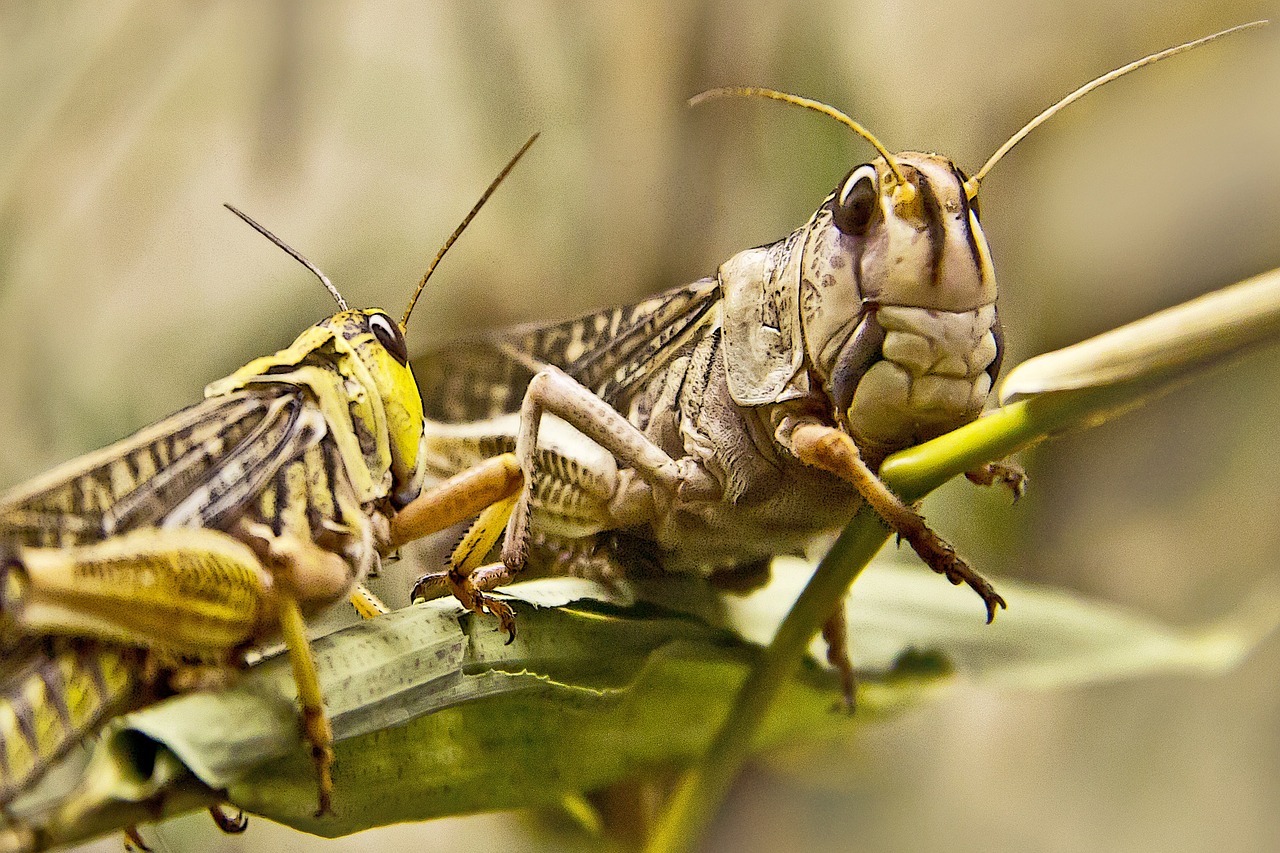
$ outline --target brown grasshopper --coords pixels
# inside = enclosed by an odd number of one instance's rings
[[[510,631],[510,610],[485,593],[513,577],[533,557],[579,573],[628,572],[645,563],[735,581],[764,578],[773,555],[795,552],[846,523],[864,500],[935,571],[979,593],[989,622],[1006,601],[877,478],[874,470],[889,453],[950,431],[980,416],[1001,363],[1002,334],[996,307],[997,283],[976,200],[980,182],[1011,147],[1051,115],[1107,81],[1242,28],[1236,28],[1136,60],[1079,88],[1017,132],[970,178],[945,156],[915,152],[892,154],[856,122],[829,106],[767,89],[713,89],[690,103],[721,95],[761,96],[815,109],[844,122],[878,149],[879,159],[852,169],[803,226],[776,243],[738,253],[711,276],[643,301],[560,323],[519,327],[450,346],[418,362],[427,425],[425,461],[431,474],[444,477],[497,453],[515,450],[526,480],[506,531],[501,563],[471,570],[487,550],[479,536],[449,571],[422,577],[415,594],[447,588],[472,609],[494,612]],[[852,667],[843,649],[842,610],[825,632],[851,701]],[[970,479],[1007,482],[1018,494],[1023,480],[1010,468],[993,465]]]

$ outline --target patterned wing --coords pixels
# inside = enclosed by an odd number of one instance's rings
[[[599,311],[576,319],[552,324],[517,327],[476,339],[461,341],[417,360],[414,366],[422,392],[427,418],[448,423],[476,421],[518,411],[526,386],[536,371],[547,364],[560,367],[615,408],[623,409],[631,394],[674,356],[696,331],[714,320],[720,297],[719,282],[709,277],[632,305]]]
[[[98,542],[124,530],[153,526],[219,526],[263,488],[280,466],[323,436],[323,420],[305,416],[308,404],[299,387],[282,384],[257,386],[252,390],[214,397],[179,412],[115,444],[69,462],[0,497],[0,539],[35,546],[57,547]]]

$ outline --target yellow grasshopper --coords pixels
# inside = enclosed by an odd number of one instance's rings
[[[247,648],[282,634],[297,682],[304,730],[318,772],[318,815],[331,810],[332,737],[305,631],[305,617],[349,596],[365,616],[381,607],[359,584],[402,544],[464,519],[517,490],[521,474],[509,458],[476,469],[421,494],[424,477],[424,416],[403,333],[414,305],[436,264],[535,139],[536,133],[504,168],[432,262],[399,321],[380,309],[351,310],[323,273],[244,214],[230,209],[309,268],[331,292],[341,311],[304,331],[291,345],[207,386],[204,400],[108,447],[67,463],[0,497],[0,810],[108,716],[202,681],[202,673],[239,665]]]

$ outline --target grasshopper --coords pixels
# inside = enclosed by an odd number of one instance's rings
[[[107,717],[242,664],[246,649],[282,634],[297,682],[304,728],[318,773],[319,815],[331,810],[332,737],[305,631],[305,617],[348,596],[366,616],[383,609],[360,583],[403,543],[465,519],[518,489],[520,472],[510,459],[496,459],[424,494],[423,413],[404,334],[412,309],[441,257],[535,140],[535,134],[505,167],[437,255],[398,321],[380,309],[352,310],[323,273],[247,216],[227,207],[310,269],[333,295],[340,311],[303,332],[292,345],[207,386],[204,400],[108,447],[71,461],[0,497],[0,798],[0,810]]]
[[[564,322],[498,331],[432,354],[418,364],[427,421],[426,464],[432,476],[446,476],[498,453],[515,451],[525,482],[507,525],[499,564],[477,566],[494,531],[465,542],[453,568],[420,579],[416,596],[447,589],[473,609],[494,612],[510,631],[510,611],[487,593],[533,561],[585,573],[624,573],[645,565],[704,574],[729,586],[763,581],[772,556],[800,550],[845,524],[864,501],[938,573],[979,593],[989,622],[1007,602],[875,476],[886,455],[954,429],[979,417],[1001,365],[1003,345],[992,256],[978,216],[979,183],[1010,149],[1043,121],[1094,89],[1141,67],[1255,24],[1249,24],[1156,53],[1093,80],[1040,114],[1006,142],[971,178],[940,154],[889,152],[872,134],[835,108],[769,89],[713,89],[690,102],[726,95],[761,96],[817,110],[844,123],[874,146],[880,157],[850,170],[804,225],[778,242],[736,254],[716,274],[629,306],[609,309]],[[825,628],[830,660],[842,673],[847,703],[853,700],[852,666],[844,649],[842,608]],[[1022,488],[1021,474],[1010,466],[990,466],[970,478]]]

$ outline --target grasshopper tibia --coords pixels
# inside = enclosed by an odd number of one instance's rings
[[[929,528],[922,517],[887,488],[863,460],[856,444],[848,434],[836,428],[813,421],[786,417],[778,429],[778,437],[803,462],[831,473],[853,484],[868,504],[901,538],[906,540],[929,568],[943,575],[953,584],[966,583],[982,598],[986,608],[988,624],[992,621],[998,608],[1007,608],[1007,604],[988,581],[968,566],[952,547]]]
[[[856,709],[856,678],[852,661],[849,655],[848,626],[843,600],[835,611],[825,622],[822,629],[822,636],[827,648],[827,661],[836,671],[840,678],[843,697],[843,711],[852,715]]]
[[[518,497],[518,492],[514,491],[509,495],[484,509],[451,554],[448,569],[442,572],[425,575],[417,581],[411,596],[414,600],[429,598],[437,591],[448,591],[467,609],[476,613],[488,613],[498,618],[500,629],[508,634],[507,645],[515,639],[515,624],[514,613],[508,605],[483,593],[511,580],[512,574],[503,563],[487,566],[479,565],[494,546],[506,527]],[[517,477],[515,482],[518,489],[520,481]]]

